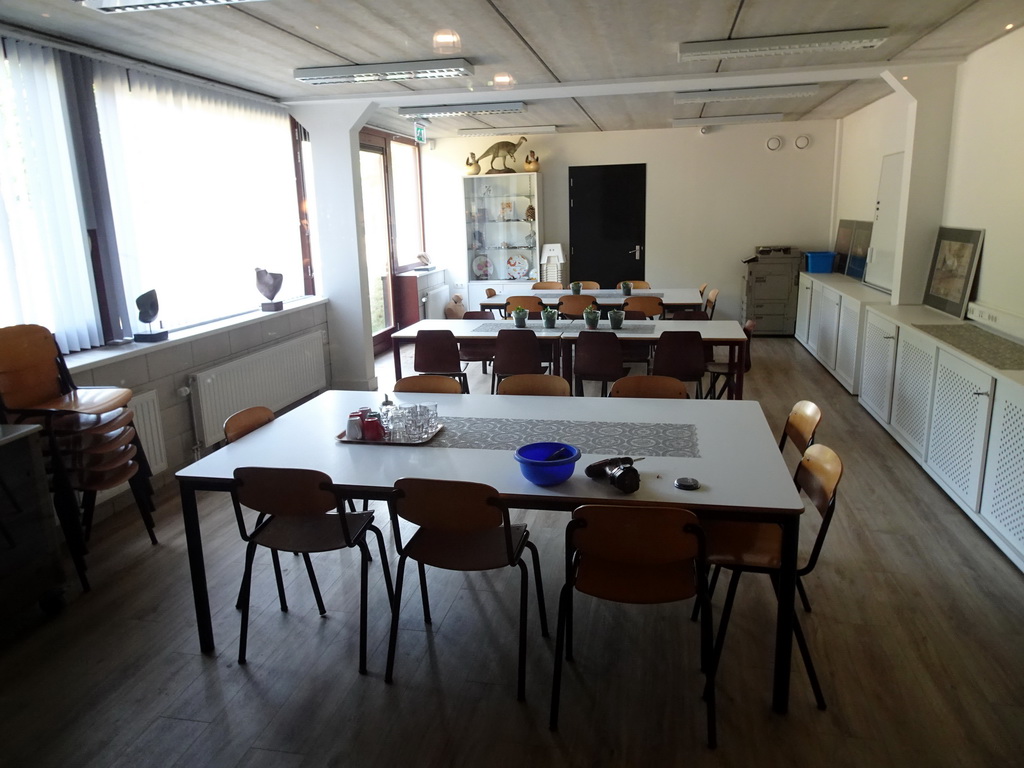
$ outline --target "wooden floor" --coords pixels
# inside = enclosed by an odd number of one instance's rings
[[[319,618],[299,558],[283,556],[291,611],[279,612],[267,553],[258,553],[247,666],[236,665],[239,614],[234,607],[244,552],[226,499],[210,494],[200,500],[218,654],[199,654],[178,500],[168,497],[155,514],[160,545],[152,548],[136,515],[121,512],[95,528],[89,561],[93,592],[81,596],[69,581],[67,609],[0,652],[0,766],[396,766],[964,766],[1018,766],[1024,754],[1024,578],[843,389],[792,339],[755,339],[747,396],[761,401],[776,432],[794,400],[814,399],[825,413],[818,440],[836,449],[846,464],[836,515],[819,569],[807,581],[814,613],[801,615],[830,707],[817,711],[799,660],[795,656],[791,709],[784,717],[770,712],[773,606],[767,581],[749,575],[741,586],[719,677],[719,749],[707,750],[697,661],[697,625],[688,621],[689,605],[625,606],[577,600],[576,661],[565,673],[560,731],[547,730],[553,640],[542,640],[534,611],[531,615],[526,704],[515,701],[516,575],[508,571],[469,575],[429,571],[434,626],[423,626],[414,570],[407,580],[394,685],[383,684],[388,615],[379,562],[371,564],[368,676],[357,675],[358,560],[347,552],[314,558],[329,615]],[[540,549],[551,623],[562,573],[563,514],[520,511]],[[378,361],[383,393],[393,380],[389,355]],[[486,393],[488,384],[473,364],[472,389]],[[386,514],[377,518],[390,543]],[[814,523],[807,515],[804,544]]]

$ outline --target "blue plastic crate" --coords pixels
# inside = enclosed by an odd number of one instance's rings
[[[832,272],[833,265],[836,254],[833,252],[806,252],[807,260],[807,272],[812,273],[828,273]]]

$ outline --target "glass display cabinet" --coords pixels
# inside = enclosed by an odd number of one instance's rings
[[[464,178],[468,280],[471,284],[483,281],[522,281],[531,283],[538,279],[540,249],[542,242],[540,221],[541,211],[539,173],[511,173],[471,176]]]

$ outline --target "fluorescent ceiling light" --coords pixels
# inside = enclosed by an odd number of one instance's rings
[[[230,4],[245,2],[258,2],[263,0],[78,0],[85,7],[105,13],[118,13],[181,8],[189,8]]]
[[[467,60],[460,58],[385,63],[369,65],[348,65],[302,68],[294,70],[294,79],[314,85],[419,79],[431,79],[470,76],[474,73],[474,67]]]
[[[764,122],[777,122],[783,119],[783,113],[766,113],[762,114],[755,114],[719,117],[697,118],[678,118],[672,120],[672,127],[697,127],[711,125],[721,125]]]
[[[548,134],[557,133],[557,125],[535,125],[533,126],[521,126],[486,128],[478,128],[458,129],[457,134],[464,137],[474,137],[500,135],[511,135]]]
[[[889,36],[889,28],[882,28],[791,35],[734,39],[679,44],[678,61],[683,62],[711,59],[722,59],[826,51],[860,50],[878,48]]]
[[[448,105],[438,105],[418,107],[403,107],[398,110],[399,115],[410,119],[460,116],[471,115],[487,115],[520,113],[526,111],[526,106],[524,102],[496,102],[485,104]]]
[[[674,104],[678,105],[683,104],[720,102],[777,98],[809,97],[818,94],[819,84],[806,84],[802,85],[757,87],[684,92],[674,94]]]

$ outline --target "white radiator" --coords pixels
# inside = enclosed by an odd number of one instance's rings
[[[441,285],[426,292],[422,298],[423,309],[422,318],[427,319],[445,319],[444,309],[450,298],[449,289],[447,285]]]
[[[158,399],[156,389],[146,392],[134,395],[128,405],[135,413],[134,423],[152,472],[155,475],[167,469],[168,461]],[[101,503],[119,494],[128,488],[128,483],[121,486],[97,493],[96,504]]]
[[[318,331],[282,343],[236,360],[190,375],[189,380],[197,442],[204,447],[209,447],[223,440],[223,422],[232,414],[246,407],[262,405],[276,411],[326,387],[323,333]]]

